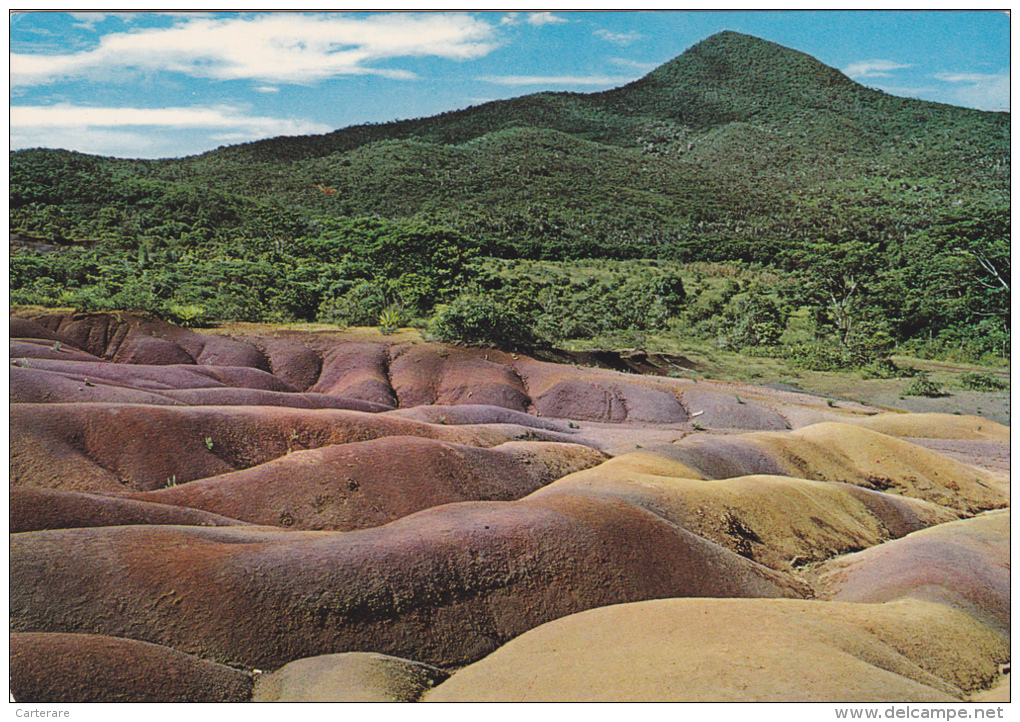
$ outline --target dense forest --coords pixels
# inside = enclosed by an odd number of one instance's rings
[[[194,157],[151,161],[105,158],[43,148],[10,154],[11,304],[146,311],[187,326],[231,320],[421,327],[442,340],[494,345],[635,344],[647,333],[706,340],[728,347],[784,354],[821,367],[867,365],[895,351],[993,362],[1010,354],[1010,116],[899,98],[861,86],[808,56],[749,36],[728,32],[712,36],[635,83],[599,94],[542,93],[416,120],[348,128],[320,136],[280,138],[227,147]],[[793,319],[812,342],[790,343]]]

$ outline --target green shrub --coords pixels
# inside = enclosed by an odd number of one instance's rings
[[[864,379],[886,379],[912,377],[919,373],[912,367],[900,367],[891,358],[880,358],[860,368]]]
[[[164,305],[162,314],[164,318],[178,325],[188,328],[198,327],[205,321],[206,311],[204,307],[193,304],[182,304],[174,302],[169,302]]]
[[[997,391],[1007,389],[1007,384],[987,373],[977,372],[970,372],[961,375],[959,380],[964,389],[976,391]]]
[[[807,370],[818,371],[835,371],[844,370],[851,367],[851,360],[836,347],[819,342],[811,343],[789,344],[782,347],[784,358],[795,367]]]
[[[361,326],[370,326],[376,323],[387,304],[383,289],[378,285],[369,281],[364,281],[355,285],[348,291],[342,295],[332,300],[326,301],[320,309],[319,319],[324,322],[342,325]]]
[[[457,297],[452,303],[439,306],[437,314],[428,322],[426,334],[437,341],[472,346],[486,346],[500,348],[525,348],[532,345],[535,340],[531,327],[531,318],[487,295],[466,293]]]
[[[907,396],[922,396],[932,398],[938,398],[948,395],[935,383],[929,379],[927,373],[923,372],[918,373],[911,384],[904,390],[903,394]]]

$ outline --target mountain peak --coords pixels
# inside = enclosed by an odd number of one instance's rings
[[[708,37],[638,81],[610,93],[652,115],[672,118],[691,125],[712,125],[731,121],[790,117],[807,109],[828,108],[846,102],[845,94],[856,95],[866,90],[837,70],[804,53],[752,36],[728,30]]]

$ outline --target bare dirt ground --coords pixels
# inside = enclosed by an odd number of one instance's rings
[[[662,375],[655,367],[681,360],[645,355],[549,358],[425,342],[418,333],[236,324],[198,333],[132,314],[23,313],[11,317],[11,689],[17,701],[921,701],[1001,700],[1009,695],[1009,396],[959,391],[941,399],[901,398],[900,380],[852,383],[802,376],[797,386]]]

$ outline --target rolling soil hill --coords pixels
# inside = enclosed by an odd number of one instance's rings
[[[684,379],[542,361],[524,354],[438,344],[412,334],[384,335],[374,330],[282,331],[269,325],[230,335],[185,330],[145,316],[22,312],[11,318],[11,687],[18,702],[116,701],[625,700],[945,701],[1001,697],[1008,642],[1009,428],[977,417],[898,413],[808,395],[719,381]]]

